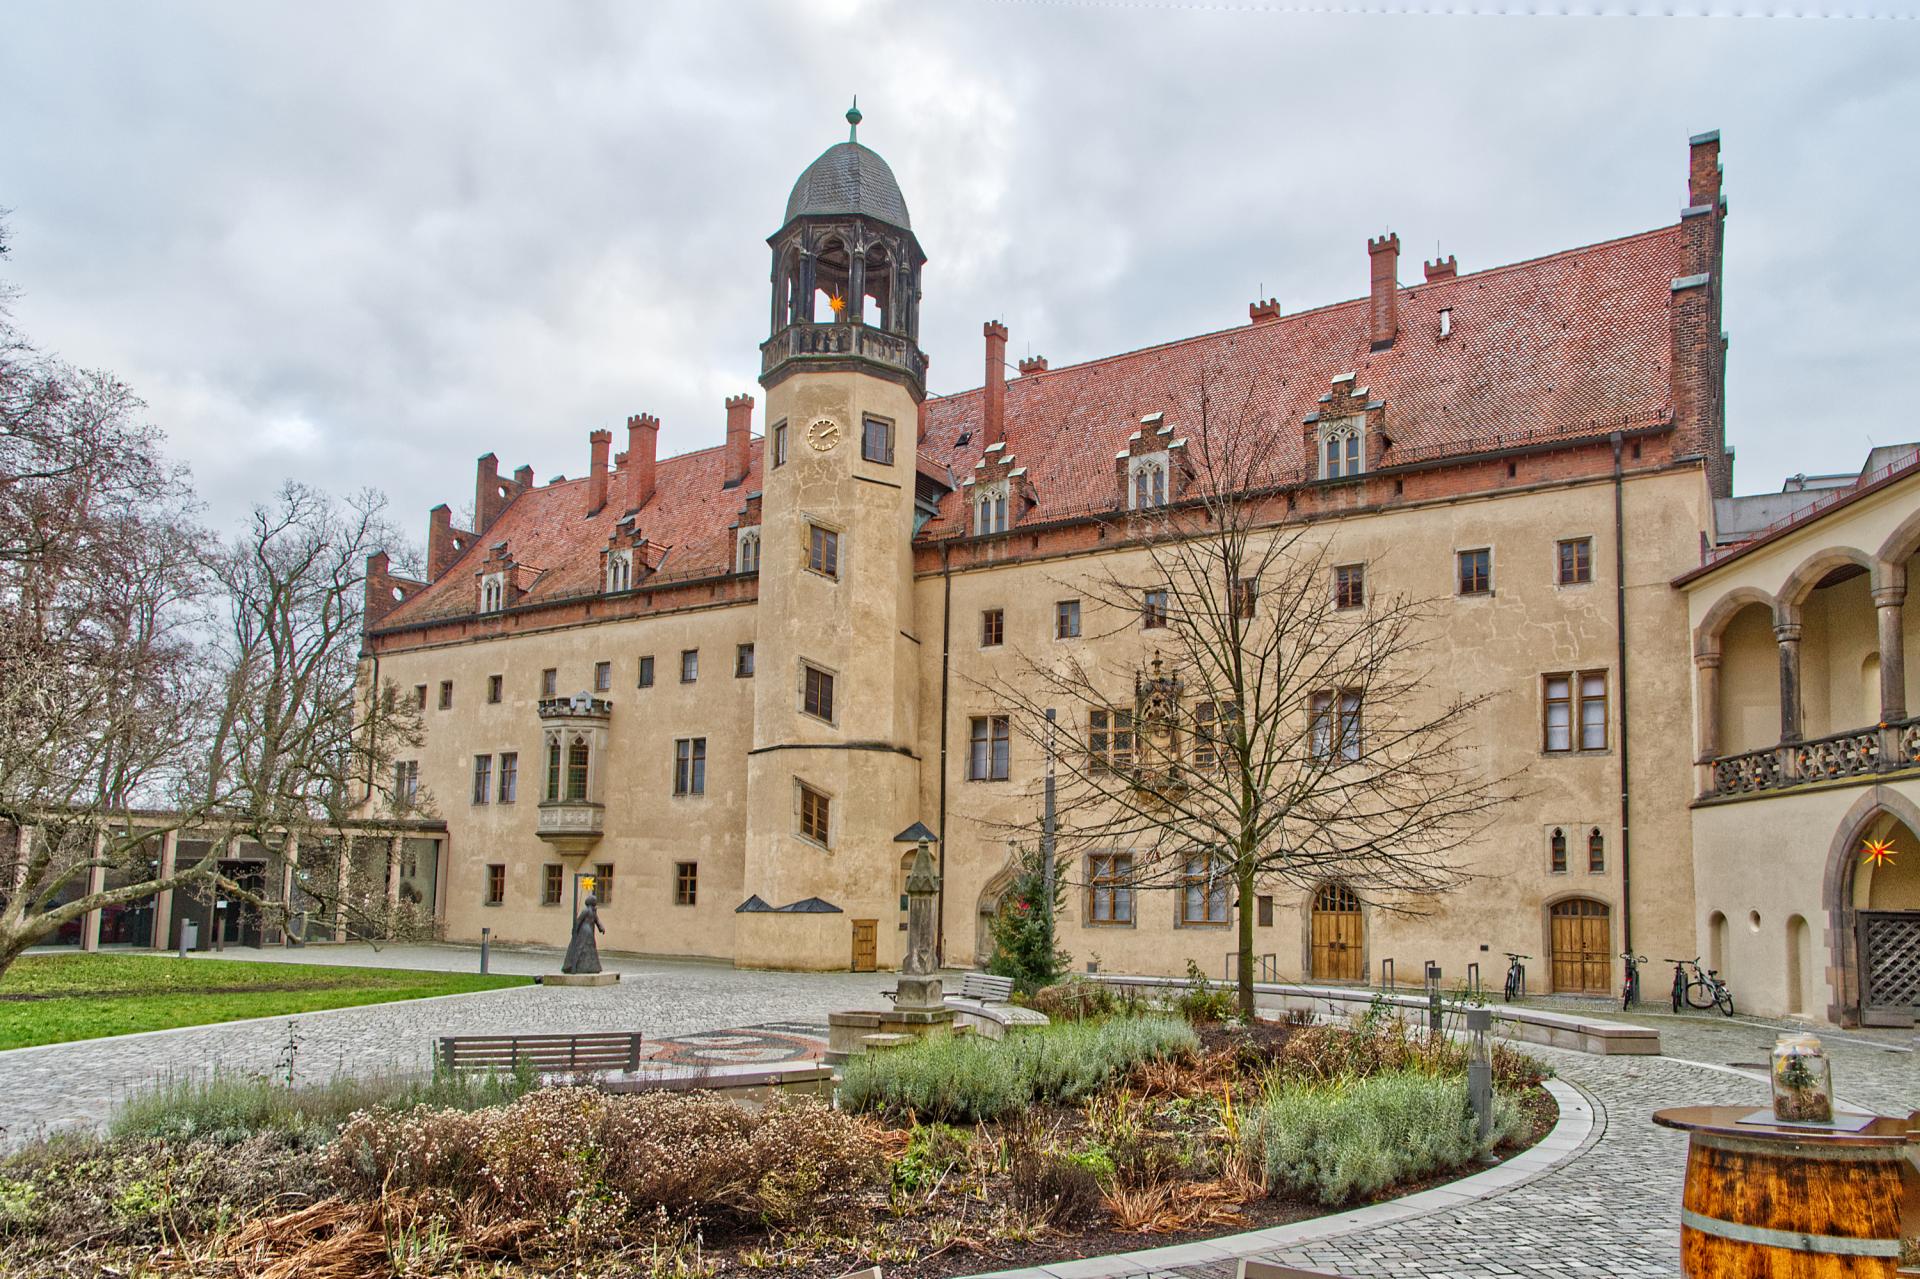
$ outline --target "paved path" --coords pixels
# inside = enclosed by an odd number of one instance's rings
[[[247,1074],[274,1072],[292,1033],[297,1037],[296,1082],[322,1082],[340,1073],[366,1074],[427,1069],[432,1041],[441,1035],[592,1030],[642,1031],[648,1039],[773,1022],[823,1022],[831,1010],[877,1006],[889,975],[744,971],[720,964],[603,956],[604,967],[623,973],[617,986],[549,989],[536,986],[204,1026],[0,1052],[0,1132],[11,1145],[51,1128],[104,1121],[119,1098],[159,1077],[213,1071]],[[349,946],[292,952],[229,950],[220,957],[421,969],[477,971],[477,954],[470,948],[434,946],[381,947]],[[558,970],[558,952],[495,950],[492,972],[533,974]]]

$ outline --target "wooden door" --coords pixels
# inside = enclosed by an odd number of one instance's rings
[[[1327,884],[1316,891],[1311,916],[1311,975],[1316,981],[1364,981],[1364,924],[1357,898],[1345,884]]]
[[[1609,907],[1601,902],[1588,899],[1573,899],[1555,904],[1550,911],[1552,988],[1555,993],[1607,994],[1612,990],[1612,963]]]
[[[853,972],[874,972],[877,966],[876,947],[877,921],[870,919],[852,921],[852,958],[851,967]]]

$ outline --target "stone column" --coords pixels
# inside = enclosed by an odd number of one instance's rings
[[[85,892],[88,896],[101,892],[105,886],[105,866],[100,864],[105,852],[106,837],[104,832],[96,832],[91,845],[92,864],[87,871]],[[98,950],[101,924],[101,910],[95,909],[87,912],[82,919],[80,945],[81,951],[92,952]]]
[[[1718,674],[1722,659],[1718,651],[1695,654],[1697,687],[1698,745],[1697,762],[1709,764],[1720,754],[1718,728],[1719,696]]]
[[[168,888],[156,893],[152,944],[154,949],[164,951],[170,949],[170,937],[175,890]],[[178,830],[169,830],[162,835],[158,874],[162,881],[173,875],[177,868]]]
[[[1908,713],[1905,703],[1903,635],[1904,585],[1875,588],[1872,593],[1877,615],[1880,664],[1880,718],[1882,723],[1894,723],[1905,719]]]
[[[1801,623],[1796,622],[1777,622],[1774,629],[1779,649],[1780,687],[1781,743],[1792,743],[1801,740],[1800,659],[1799,644],[1802,630]]]
[[[928,843],[923,841],[918,844],[915,859],[905,883],[908,899],[908,936],[896,988],[895,1009],[931,1010],[944,1008],[942,983],[939,977],[935,952],[934,898],[939,889],[940,880],[934,869]]]

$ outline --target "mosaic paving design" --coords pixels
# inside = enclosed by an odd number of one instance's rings
[[[815,1023],[782,1021],[739,1028],[680,1035],[647,1042],[644,1046],[647,1061],[699,1066],[749,1066],[821,1061],[827,1048],[827,1026]]]

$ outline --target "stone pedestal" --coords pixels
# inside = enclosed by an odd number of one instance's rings
[[[603,971],[594,973],[552,973],[544,975],[540,980],[543,985],[551,987],[586,987],[609,986],[617,983],[620,978],[620,973]]]
[[[866,1037],[877,1035],[904,1035],[918,1038],[941,1034],[964,1033],[966,1029],[954,1026],[954,1010],[945,1006],[935,1009],[854,1010],[830,1013],[828,1050],[824,1058],[831,1064],[838,1064],[867,1050]]]

